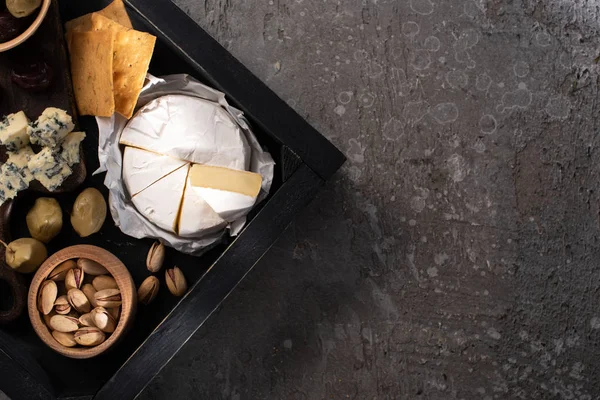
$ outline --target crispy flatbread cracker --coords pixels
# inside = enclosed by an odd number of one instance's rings
[[[91,14],[87,14],[69,21],[65,25],[65,29],[67,33],[78,31],[87,31],[91,30]]]
[[[78,32],[71,35],[71,71],[77,107],[81,115],[89,115],[111,117],[115,108],[113,92],[113,70],[114,32],[109,30],[102,31]]]
[[[131,29],[133,28],[129,17],[125,8],[125,6],[122,0],[114,0],[111,4],[102,10],[98,12],[100,14],[114,21],[127,28]]]
[[[115,110],[129,119],[133,115],[133,111],[144,83],[157,38],[150,34],[133,30],[116,32],[115,38],[113,68],[113,73],[115,104]]]
[[[96,12],[91,14],[91,26],[89,30],[97,31],[98,30],[111,30],[115,32],[126,31],[130,29],[122,25],[117,22],[106,17],[101,14]]]

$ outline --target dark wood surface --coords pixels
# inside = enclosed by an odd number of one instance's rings
[[[37,376],[34,370],[38,368],[46,374],[52,386],[48,391],[61,398],[85,397],[100,391],[97,397],[126,399],[133,398],[172,357],[204,322],[275,241],[292,219],[314,196],[325,180],[303,162],[296,148],[286,148],[285,135],[274,134],[263,129],[264,125],[252,115],[248,115],[260,142],[271,152],[277,164],[276,173],[270,197],[249,214],[249,224],[237,238],[228,238],[221,244],[199,258],[167,250],[166,265],[177,265],[183,270],[191,289],[183,300],[175,298],[165,290],[160,291],[157,298],[150,307],[140,307],[134,327],[118,347],[94,360],[71,360],[54,353],[35,336],[28,321],[23,318],[4,328],[0,327],[0,333],[14,339],[18,346],[26,351],[35,368],[21,359],[12,357],[30,376]],[[114,253],[124,262],[138,285],[148,276],[144,261],[152,241],[135,239],[122,234],[109,217],[99,233],[89,238],[80,238],[69,229],[65,229],[48,245],[50,253],[72,244],[86,243],[100,246]],[[130,12],[135,27],[157,35],[158,40],[150,72],[156,75],[186,72],[207,83],[214,79],[200,67],[199,63],[171,43],[189,41],[188,37],[167,38],[160,35],[165,23],[177,25],[186,16],[179,12],[170,13],[171,18],[156,25],[135,12]],[[89,171],[97,169],[97,132],[93,118],[81,117],[79,123],[89,136],[83,144]],[[104,7],[108,1],[83,2],[75,0],[60,0],[62,18],[66,20]],[[34,194],[16,202],[11,229],[14,237],[26,235],[26,228],[23,223],[26,211],[40,194]],[[106,197],[107,191],[103,184],[103,175],[88,177],[83,185],[97,187]],[[56,195],[66,216],[75,198],[73,193]],[[269,91],[260,101],[265,105],[282,101]],[[194,31],[188,32],[194,38],[201,37],[202,29],[194,24]],[[13,383],[0,381],[0,388],[8,393]],[[286,119],[293,110],[282,110],[281,118]],[[326,159],[328,152],[326,146],[319,150]],[[9,360],[0,358],[0,364],[10,364]],[[249,74],[246,69],[239,69],[238,74]],[[202,46],[204,41],[198,41],[197,46]],[[18,395],[15,399],[28,397]],[[250,75],[247,79],[257,79]]]
[[[23,110],[31,120],[35,120],[49,106],[65,109],[77,121],[77,117],[70,76],[70,71],[58,6],[58,2],[54,0],[43,23],[35,34],[23,44],[10,51],[0,54],[0,116]],[[0,324],[13,321],[24,312],[26,292],[26,281],[6,265],[4,256],[5,252],[3,247],[0,251],[0,277],[11,289],[11,293],[2,295],[6,304],[13,303],[9,309],[0,309]],[[23,64],[45,61],[53,71],[53,81],[47,89],[40,92],[27,91],[14,84],[11,79],[11,70]],[[6,243],[11,241],[8,227],[13,202],[27,195],[28,191],[48,192],[38,181],[32,181],[29,189],[20,193],[17,198],[2,205],[0,209],[0,239]],[[84,181],[87,173],[84,160],[73,167],[73,173],[56,192],[73,191]],[[4,162],[6,158],[5,146],[0,146],[0,160]]]

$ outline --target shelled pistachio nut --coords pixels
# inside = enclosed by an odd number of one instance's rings
[[[118,322],[120,318],[121,311],[121,307],[115,307],[113,308],[107,308],[107,310],[115,320],[116,321]]]
[[[39,290],[38,297],[38,309],[42,314],[47,315],[53,310],[55,301],[56,301],[58,293],[58,288],[55,282],[46,280],[48,281],[43,282]]]
[[[57,298],[54,304],[54,310],[55,310],[57,314],[65,315],[70,313],[71,309],[71,306],[66,295],[62,295]]]
[[[72,269],[76,267],[76,263],[72,260],[68,260],[56,266],[53,270],[48,276],[48,279],[57,282],[65,280],[67,272]]]
[[[146,264],[147,268],[151,273],[155,273],[159,271],[162,267],[164,262],[165,254],[165,247],[163,243],[157,241],[151,247],[147,256]]]
[[[154,276],[149,276],[151,277],[146,278],[140,286],[137,293],[138,297],[138,301],[142,304],[147,305],[151,303],[154,299],[159,291],[160,283],[159,279]]]
[[[109,273],[107,269],[100,264],[92,260],[84,258],[77,259],[77,266],[83,270],[86,274],[94,276],[104,275]]]
[[[103,307],[97,307],[91,312],[96,327],[104,332],[108,333],[112,333],[116,328],[117,323],[111,314]]]
[[[65,284],[67,291],[73,289],[80,289],[83,283],[84,277],[85,279],[85,274],[81,268],[76,267],[68,271],[65,278]]]
[[[94,308],[98,306],[95,299],[95,296],[94,296],[97,291],[93,286],[93,285],[88,283],[88,284],[83,285],[81,289],[88,299],[90,303],[92,308]]]
[[[54,315],[50,320],[49,325],[51,329],[61,332],[67,333],[76,331],[79,327],[79,322],[78,318],[73,317],[65,315]]]
[[[73,333],[62,332],[56,331],[52,331],[52,335],[57,342],[63,346],[68,347],[73,347],[77,345],[77,343],[75,342]]]
[[[84,314],[79,317],[79,321],[80,325],[85,326],[91,327],[95,327],[97,325],[95,325],[93,316],[92,312],[91,312]]]
[[[105,334],[99,329],[94,327],[85,327],[78,330],[74,333],[74,340],[79,344],[83,346],[95,346],[100,344],[104,342],[105,338]]]
[[[186,293],[187,289],[187,283],[185,278],[182,272],[179,268],[175,266],[175,267],[166,271],[165,278],[167,286],[169,290],[174,296],[181,297]]]
[[[97,304],[102,307],[109,308],[119,307],[122,303],[121,292],[117,289],[106,289],[96,292],[95,297]]]
[[[118,286],[115,279],[113,277],[106,275],[102,275],[95,277],[92,282],[93,287],[98,291],[104,290],[107,289],[118,289]]]
[[[85,294],[81,290],[77,289],[70,289],[67,294],[68,300],[71,305],[77,312],[82,313],[87,313],[91,311],[90,303],[88,299]]]

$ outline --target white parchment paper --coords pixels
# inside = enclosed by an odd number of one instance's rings
[[[99,145],[98,152],[100,167],[93,175],[106,171],[105,184],[109,190],[109,208],[115,224],[127,235],[137,238],[154,238],[184,253],[199,255],[218,242],[226,232],[236,236],[247,222],[245,216],[233,222],[223,231],[208,235],[191,238],[183,238],[157,227],[140,214],[132,203],[122,178],[122,148],[119,144],[119,138],[128,121],[124,116],[116,114],[110,118],[96,117],[99,130]],[[223,93],[202,84],[187,74],[178,74],[158,78],[149,74],[137,104],[136,110],[156,98],[171,94],[181,94],[197,97],[217,103],[223,107],[241,128],[251,148],[250,171],[261,174],[263,180],[262,187],[256,205],[268,195],[273,180],[274,162],[270,154],[262,149],[242,112],[228,104]]]

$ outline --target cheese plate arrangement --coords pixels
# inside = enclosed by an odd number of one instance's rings
[[[13,399],[60,398],[134,399],[197,330],[275,242],[284,229],[344,162],[344,156],[169,0],[87,0],[12,0],[3,12],[7,20],[24,27],[43,17],[37,31],[16,47],[0,53],[0,216],[0,355],[0,389]],[[14,16],[15,8],[28,15]]]

